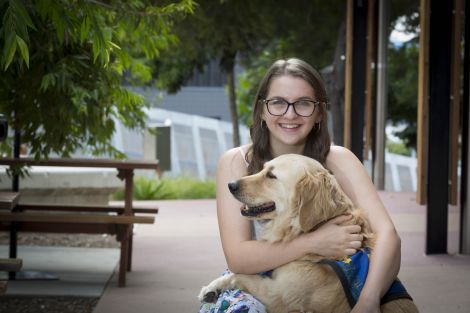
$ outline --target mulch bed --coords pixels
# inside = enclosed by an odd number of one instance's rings
[[[50,296],[45,297],[25,296],[0,296],[0,312],[5,313],[85,313],[91,313],[98,302],[99,298],[90,297]]]

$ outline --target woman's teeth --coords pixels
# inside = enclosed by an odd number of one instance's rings
[[[287,128],[290,129],[297,128],[301,125],[297,124],[281,124],[279,125],[283,128]]]

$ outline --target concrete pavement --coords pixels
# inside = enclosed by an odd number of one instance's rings
[[[180,201],[157,201],[160,211],[154,225],[138,225],[134,239],[133,270],[127,277],[127,287],[117,288],[116,271],[107,285],[107,279],[101,279],[102,286],[106,286],[93,313],[124,313],[133,312],[146,313],[197,312],[199,305],[196,296],[201,286],[220,274],[226,266],[218,235],[215,200],[184,200]],[[425,207],[415,204],[414,193],[401,193],[381,192],[380,194],[394,221],[402,239],[402,265],[399,277],[415,300],[421,312],[436,313],[458,313],[469,312],[470,302],[470,256],[456,255],[458,244],[458,209],[451,206],[449,216],[449,255],[424,256]],[[93,287],[70,282],[67,287],[77,294]],[[69,257],[69,267],[77,269],[75,275],[82,276],[90,272],[90,268],[76,267]],[[66,263],[67,258],[56,254],[56,259]],[[117,257],[115,263],[108,266],[108,273],[112,272],[117,262]],[[96,255],[89,257],[96,261],[101,258]],[[138,205],[153,204],[148,202],[142,202]]]

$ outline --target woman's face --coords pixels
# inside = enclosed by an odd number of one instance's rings
[[[321,115],[320,110],[317,105],[313,114],[307,118],[296,114],[292,105],[290,106],[285,114],[281,116],[275,116],[270,114],[267,109],[266,104],[263,103],[263,114],[262,118],[265,122],[270,132],[270,137],[271,149],[274,151],[285,151],[296,146],[295,150],[302,151],[308,135],[317,122],[321,122]],[[313,89],[309,83],[302,79],[288,75],[284,75],[273,79],[270,86],[266,99],[281,98],[291,103],[301,99],[306,100],[316,100]]]

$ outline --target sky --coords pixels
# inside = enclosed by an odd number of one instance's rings
[[[401,18],[399,18],[396,24],[395,28],[391,33],[389,39],[389,41],[393,43],[396,46],[400,46],[405,42],[411,39],[416,36],[416,33],[411,33],[405,32],[405,28],[402,22],[401,23]]]

